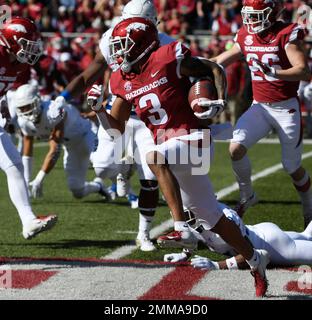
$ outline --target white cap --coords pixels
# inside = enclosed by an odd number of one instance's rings
[[[60,61],[63,62],[65,62],[71,60],[71,54],[68,52],[64,52],[62,53],[61,53],[60,57]]]
[[[149,0],[131,0],[131,1],[127,3],[123,9],[122,14],[122,18],[125,19],[136,17],[141,17],[149,20],[155,24],[156,26],[157,24],[157,12],[155,7],[153,1]]]

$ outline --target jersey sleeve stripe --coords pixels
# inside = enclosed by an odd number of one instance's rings
[[[289,38],[288,42],[291,42],[298,39],[298,34],[300,30],[302,30],[301,26],[298,26],[294,28],[291,33]]]
[[[184,55],[182,51],[182,44],[179,42],[178,41],[175,48],[175,52],[177,63],[176,72],[177,76],[179,79],[182,78],[180,71],[180,67],[181,63],[184,58]]]

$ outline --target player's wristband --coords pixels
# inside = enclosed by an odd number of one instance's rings
[[[238,268],[237,262],[235,257],[231,257],[233,258],[226,259],[225,261],[228,268],[229,270],[233,269],[231,270],[237,270]]]
[[[67,90],[63,90],[60,94],[60,96],[63,96],[66,101],[68,101],[72,99],[72,97],[71,93]]]

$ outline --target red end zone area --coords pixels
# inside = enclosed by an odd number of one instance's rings
[[[84,299],[115,300],[237,300],[256,299],[254,294],[253,279],[248,271],[204,271],[195,269],[187,264],[170,264],[162,262],[150,262],[134,260],[60,259],[33,259],[29,258],[13,259],[0,258],[0,300],[15,299],[32,299],[59,300]],[[300,272],[295,268],[291,269],[274,269],[268,270],[269,288],[266,300],[301,299],[312,299],[312,272]]]

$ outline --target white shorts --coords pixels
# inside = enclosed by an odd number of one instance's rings
[[[0,168],[4,171],[5,171],[10,167],[15,166],[22,163],[22,161],[21,157],[13,143],[10,137],[1,126],[0,129]]]
[[[254,101],[250,108],[240,117],[234,129],[232,142],[240,144],[244,146],[248,149],[269,133],[273,129],[277,132],[282,148],[282,162],[285,170],[290,174],[296,171],[301,166],[302,144],[302,139],[301,116],[299,103],[296,97],[288,100],[276,103],[269,104],[267,103],[259,103]]]
[[[127,142],[127,147],[126,154],[134,159],[137,167],[138,175],[140,180],[156,180],[156,178],[152,172],[147,164],[146,159],[146,152],[155,146],[151,131],[147,128],[143,122],[136,116],[131,116],[127,124],[126,134],[128,143]]]
[[[208,228],[212,229],[223,215],[222,210],[219,209],[215,194],[208,175],[208,170],[210,159],[210,146],[206,148],[198,148],[185,141],[183,137],[173,138],[155,147],[155,149],[165,157],[169,164],[171,170],[175,176],[179,184],[182,198],[183,206],[190,210],[195,214],[196,218],[206,220]],[[200,166],[207,167],[206,170],[198,170]],[[202,162],[198,165],[197,163],[199,158],[202,158]]]
[[[95,138],[96,138],[95,134],[90,129],[79,141],[68,141],[64,146],[64,151],[63,164],[67,178],[68,186],[70,190],[80,189],[84,188],[87,172],[89,165],[89,158],[92,151],[94,147]]]
[[[125,133],[119,138],[114,140],[113,138],[109,136],[102,126],[99,127],[98,134],[98,145],[97,150],[93,153],[92,160],[94,168],[108,168],[115,169],[123,164],[122,158],[126,157],[130,163],[134,161],[136,163],[139,177],[140,180],[157,180],[149,168],[146,162],[146,150],[155,145],[149,129],[145,125],[137,116],[131,116],[126,125]],[[122,172],[122,168],[120,166],[120,172]]]

